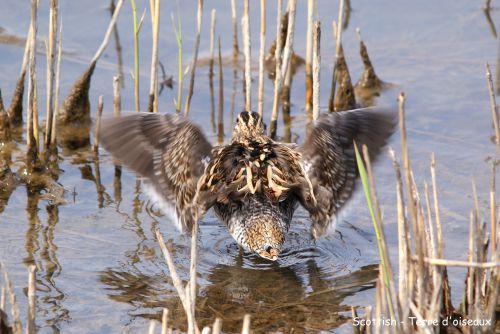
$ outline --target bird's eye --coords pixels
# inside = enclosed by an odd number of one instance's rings
[[[272,249],[271,245],[270,247],[269,245],[268,247],[266,247],[265,251],[266,249],[266,252],[270,253]]]

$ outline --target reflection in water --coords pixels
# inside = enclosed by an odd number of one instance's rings
[[[26,210],[28,217],[29,226],[26,233],[25,242],[25,247],[27,254],[23,261],[27,266],[33,264],[37,265],[37,278],[36,282],[37,290],[37,303],[39,306],[38,318],[44,319],[44,327],[50,327],[54,333],[59,333],[61,322],[66,322],[70,320],[69,312],[63,305],[66,295],[56,286],[56,278],[61,274],[62,269],[57,256],[57,246],[54,241],[55,237],[54,232],[59,219],[58,205],[50,204],[46,205],[47,217],[47,222],[45,227],[39,217],[39,211],[40,189],[27,184],[27,206]]]
[[[242,315],[248,313],[252,315],[252,329],[257,332],[262,331],[277,331],[306,330],[315,331],[327,328],[334,328],[344,323],[348,319],[338,313],[349,311],[349,306],[340,305],[346,297],[363,290],[373,288],[377,273],[377,265],[362,268],[350,274],[333,278],[328,277],[318,266],[314,259],[309,259],[303,263],[289,266],[281,266],[277,263],[263,263],[258,259],[251,257],[247,258],[240,253],[230,264],[218,264],[209,270],[207,276],[203,275],[200,281],[206,282],[200,287],[196,313],[199,325],[203,326],[212,323],[215,317],[220,317],[223,321],[223,330],[231,332],[238,331],[241,327]],[[132,304],[133,308],[129,316],[161,319],[161,308],[166,307],[170,310],[173,326],[185,330],[186,318],[181,304],[170,279],[166,274],[168,270],[165,265],[151,273],[151,266],[141,269],[136,261],[119,264],[118,269],[109,268],[100,274],[100,280],[105,285],[111,300]],[[161,263],[162,258],[151,259],[151,263]]]
[[[211,324],[216,317],[222,318],[224,331],[231,332],[240,330],[242,318],[245,313],[252,314],[252,331],[316,331],[328,328],[336,328],[348,319],[341,314],[350,310],[348,305],[341,305],[345,298],[363,290],[373,288],[377,275],[377,265],[367,266],[350,272],[341,258],[347,254],[337,254],[339,250],[324,249],[321,245],[311,246],[310,240],[304,242],[303,233],[291,231],[288,248],[278,262],[268,262],[244,253],[229,236],[222,233],[225,227],[211,225],[210,220],[203,223],[199,255],[198,272],[200,284],[196,308],[197,318],[200,326]],[[148,202],[140,201],[140,186],[136,190],[131,218],[124,214],[131,223],[125,226],[134,232],[137,246],[124,252],[124,258],[116,266],[110,267],[100,273],[99,278],[104,285],[111,300],[128,304],[132,307],[128,313],[131,318],[161,319],[162,308],[168,308],[173,327],[185,330],[186,318],[181,304],[153,235],[152,231],[158,223],[158,214],[152,210]],[[189,264],[189,247],[180,242],[172,250],[181,279],[187,280]],[[139,211],[145,211],[151,220],[149,231],[144,231],[144,223],[139,220]],[[205,234],[223,236],[211,241]]]

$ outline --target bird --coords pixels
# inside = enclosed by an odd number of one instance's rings
[[[244,111],[238,114],[230,141],[226,144],[214,146],[209,142],[201,129],[190,120],[182,115],[141,112],[102,120],[100,131],[100,143],[114,157],[144,179],[147,193],[172,220],[181,232],[190,232],[208,210],[213,209],[215,213],[227,227],[230,234],[242,248],[267,260],[276,261],[281,251],[294,214],[300,204],[309,214],[311,219],[311,234],[315,240],[333,229],[339,212],[353,194],[359,174],[356,162],[354,145],[366,145],[371,159],[375,158],[386,144],[395,127],[396,115],[390,110],[378,107],[370,107],[340,112],[324,113],[316,120],[302,145],[275,141],[266,134],[266,127],[260,114],[252,111]]]

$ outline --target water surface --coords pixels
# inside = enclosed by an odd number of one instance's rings
[[[41,333],[86,333],[146,332],[148,319],[159,319],[163,306],[171,309],[173,326],[185,329],[185,317],[153,233],[157,226],[173,246],[176,265],[182,278],[187,280],[190,239],[178,233],[173,226],[149,201],[135,175],[124,167],[119,178],[112,158],[103,150],[95,160],[89,148],[76,151],[61,151],[59,183],[65,188],[65,204],[52,203],[44,193],[20,183],[0,204],[0,257],[12,276],[23,316],[26,312],[27,265],[37,264],[37,323]],[[482,206],[487,207],[489,168],[487,159],[496,153],[490,138],[492,132],[484,65],[488,61],[496,74],[500,46],[482,10],[480,1],[351,1],[352,9],[348,26],[343,36],[345,52],[353,80],[359,78],[362,69],[354,28],[360,27],[376,70],[381,79],[395,85],[377,100],[378,104],[393,105],[400,90],[407,93],[407,121],[409,142],[417,185],[430,178],[429,168],[430,154],[435,151],[438,163],[438,180],[447,258],[465,260],[469,210],[472,206],[470,179],[475,177]],[[223,318],[225,331],[238,331],[245,313],[252,313],[252,326],[256,331],[313,332],[321,330],[349,332],[348,318],[351,306],[364,306],[373,303],[378,254],[376,241],[362,194],[358,190],[333,233],[315,243],[309,236],[309,220],[303,209],[297,212],[281,258],[275,263],[266,262],[241,251],[222,224],[210,212],[201,223],[198,262],[200,287],[197,309],[199,325],[210,324],[216,316]],[[96,0],[60,2],[64,28],[61,95],[65,96],[73,82],[84,70],[101,40],[110,16],[107,4]],[[224,121],[225,141],[231,133],[233,115],[243,109],[242,76],[241,66],[237,66],[236,79],[231,63],[232,41],[230,1],[206,1],[199,57],[209,56],[209,11],[217,8],[216,34],[221,36],[224,70]],[[9,102],[21,64],[23,39],[28,29],[30,8],[28,2],[2,0],[0,41],[0,83],[5,103]],[[386,230],[391,252],[396,255],[395,184],[389,157],[384,152],[375,167],[378,190],[387,224]],[[104,95],[105,116],[112,116],[112,78],[120,69],[113,39],[94,73],[90,95],[94,116],[97,96]],[[323,29],[322,39],[321,104],[327,106],[334,50],[329,23],[337,17],[337,3],[319,0],[318,11]],[[126,2],[118,23],[124,68],[123,108],[132,111],[134,101],[132,89],[133,47],[130,3]],[[212,142],[218,141],[210,120],[210,98],[207,62],[200,61],[190,117],[201,126]],[[159,58],[168,74],[177,74],[177,48],[170,20],[170,12],[176,13],[175,2],[162,2]],[[304,138],[304,73],[301,67],[293,79],[291,140],[301,143]],[[145,109],[149,84],[151,20],[146,16],[141,34],[141,106]],[[185,64],[191,59],[195,35],[195,3],[181,5]],[[305,56],[306,2],[299,2],[295,48],[299,55]],[[252,1],[251,16],[253,66],[257,68],[259,8]],[[43,115],[45,103],[45,58],[41,41],[38,55],[40,110]],[[174,81],[174,90],[164,89],[160,98],[160,112],[172,113],[177,85]],[[458,304],[463,271],[451,271],[452,294]],[[275,35],[275,2],[268,1],[267,36]],[[48,12],[47,3],[41,3],[39,37],[47,36]],[[24,144],[20,141],[14,153],[13,171],[23,168]],[[269,120],[272,100],[272,81],[266,80],[265,119]],[[252,102],[256,107],[257,71],[253,71]],[[500,22],[498,8],[492,8],[492,22]],[[399,140],[396,132],[390,143],[399,152]],[[278,135],[286,135],[280,122]],[[149,4],[140,3],[139,13]]]

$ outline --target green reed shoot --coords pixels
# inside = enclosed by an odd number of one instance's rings
[[[139,43],[138,38],[141,27],[144,20],[145,10],[138,24],[137,17],[137,9],[135,0],[131,0],[131,3],[133,15],[134,41],[134,85],[135,105],[135,109],[137,112],[140,111],[139,88]]]
[[[383,232],[379,225],[381,221],[377,221],[372,193],[368,179],[367,171],[356,144],[354,146],[357,166],[358,168],[368,208],[369,209],[373,224],[376,235],[379,252],[379,256],[380,256],[384,283],[387,288],[387,291],[391,292],[389,279],[391,279],[389,273],[389,264],[388,260],[385,255],[384,248],[385,240],[383,236]],[[387,299],[388,299],[391,316],[394,320],[395,318],[394,309],[392,296],[389,295]]]

